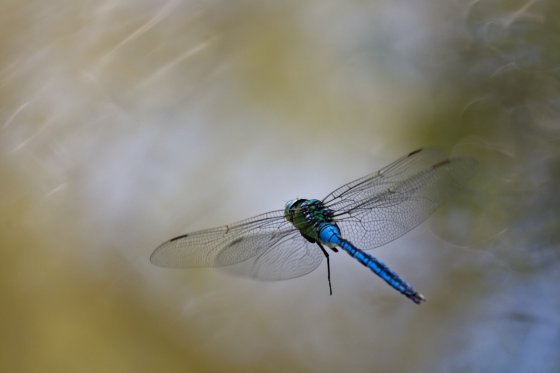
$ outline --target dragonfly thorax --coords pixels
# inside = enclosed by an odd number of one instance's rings
[[[316,240],[321,229],[325,224],[332,224],[334,212],[331,210],[325,207],[322,201],[314,199],[298,199],[286,202],[284,213],[285,218],[295,226],[302,234],[305,238]]]

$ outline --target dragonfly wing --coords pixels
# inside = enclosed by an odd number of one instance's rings
[[[338,188],[332,192],[323,199],[323,203],[336,211],[346,211],[358,202],[371,198],[393,186],[401,182],[406,180],[431,166],[447,159],[444,153],[436,149],[428,148],[423,148],[414,151],[379,170],[375,172],[346,184]]]
[[[227,258],[224,262],[230,262],[229,257],[234,252],[249,250],[257,251],[257,255],[252,255],[248,260],[223,268],[230,273],[270,281],[291,279],[305,275],[316,269],[322,261],[324,255],[318,246],[309,242],[296,230],[292,230],[273,236],[256,235],[247,237],[243,240],[224,249],[218,257],[218,261],[222,261],[222,257]]]
[[[151,255],[150,260],[153,264],[164,267],[183,268],[224,266],[242,262],[259,253],[258,243],[265,243],[268,239],[272,242],[283,234],[296,230],[284,218],[284,213],[281,209],[263,214],[229,225],[199,231],[175,237],[159,246]],[[259,237],[254,239],[246,239],[249,237]]]
[[[357,246],[366,250],[381,246],[403,235],[427,219],[442,202],[461,189],[462,185],[473,175],[476,169],[476,161],[470,158],[459,158],[447,159],[438,150],[424,149],[409,154],[376,173],[343,186],[327,196],[327,207],[335,211],[335,219],[341,230],[343,235]]]

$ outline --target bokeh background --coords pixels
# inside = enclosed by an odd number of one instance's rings
[[[0,370],[4,372],[439,372],[460,371],[557,372],[560,368],[560,200],[558,189],[560,178],[560,2],[552,0],[286,1],[77,0],[27,1],[1,0],[0,21]],[[328,295],[325,266],[300,279],[268,283],[233,277],[217,270],[166,270],[151,265],[147,259],[156,245],[180,233],[227,223],[281,207],[292,197],[321,197],[342,184],[377,169],[412,150],[430,144],[451,153],[475,156],[480,162],[479,172],[459,198],[440,209],[427,223],[374,253],[422,292],[429,300],[419,307],[398,294],[345,254],[331,255],[334,297]]]

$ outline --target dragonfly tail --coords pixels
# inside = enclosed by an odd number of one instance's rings
[[[346,251],[350,255],[377,275],[395,289],[400,292],[415,303],[419,304],[426,300],[423,295],[416,291],[415,289],[383,263],[369,254],[357,248],[348,241],[340,238],[340,247]]]
[[[330,247],[335,245],[341,248],[354,258],[373,272],[395,289],[413,301],[414,303],[419,304],[425,300],[424,296],[418,292],[404,280],[383,263],[367,253],[357,248],[350,242],[341,237],[339,228],[333,224],[327,224],[320,229],[319,237],[320,241],[326,244]]]

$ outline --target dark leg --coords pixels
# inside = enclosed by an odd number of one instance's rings
[[[328,279],[329,285],[330,295],[332,295],[332,289],[330,275],[330,264],[329,255],[321,243],[317,242],[317,243],[321,249],[326,258],[327,262]]]

